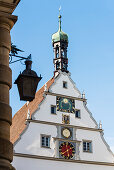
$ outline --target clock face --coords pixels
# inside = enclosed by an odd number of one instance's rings
[[[68,128],[64,128],[63,127],[62,132],[63,137],[67,138],[71,137],[71,132]]]
[[[59,111],[73,113],[75,112],[75,104],[73,99],[64,98],[60,97],[57,97],[57,111]]]
[[[74,156],[75,152],[75,148],[74,148],[73,144],[72,144],[68,142],[65,142],[61,144],[59,148],[60,155],[64,158],[66,159],[70,159]]]

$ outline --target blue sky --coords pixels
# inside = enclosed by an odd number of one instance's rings
[[[62,20],[62,30],[68,34],[69,38],[68,56],[69,62],[69,66],[68,68],[71,73],[72,78],[81,92],[85,90],[87,100],[89,109],[92,113],[97,122],[102,121],[105,137],[108,143],[114,152],[114,86],[114,18],[114,0],[46,0],[37,0],[31,1],[25,0],[21,0],[21,1],[14,13],[14,14],[18,16],[18,20],[11,32],[12,42],[18,46],[19,48],[24,50],[23,56],[28,56],[31,52],[33,63],[32,67],[38,74],[41,74],[43,78],[39,84],[38,90],[46,81],[48,81],[53,75],[54,68],[53,64],[53,60],[54,56],[51,39],[51,35],[58,30],[58,20],[59,10],[60,4],[62,8],[61,10]],[[10,92],[10,103],[12,107],[13,115],[21,108],[24,102],[20,101],[16,85],[13,84],[13,86]],[[25,67],[19,62],[14,64],[10,65],[12,69],[13,81],[14,82],[18,75]]]

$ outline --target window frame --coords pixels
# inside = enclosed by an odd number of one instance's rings
[[[83,140],[82,146],[83,148],[82,147],[83,151],[83,152],[88,153],[92,153],[93,151],[92,145],[92,141],[90,140]],[[84,150],[84,142],[86,142],[86,146],[86,150]],[[89,144],[89,151],[87,148],[88,147],[87,144]]]
[[[75,112],[75,118],[80,118],[79,119],[81,118],[81,110],[80,109],[76,109]],[[76,111],[79,111],[80,112],[78,117],[76,115]]]
[[[51,135],[49,135],[41,134],[40,137],[41,135],[40,139],[41,137],[40,144],[41,142],[41,147],[44,148],[50,148],[50,146]],[[45,145],[42,145],[42,137],[48,138],[49,139],[48,143],[49,141],[48,145],[49,144],[48,146],[46,146],[46,142],[45,140]]]
[[[56,105],[51,105],[50,110],[51,114],[56,115],[57,114]],[[52,113],[52,107],[55,108],[55,113]]]

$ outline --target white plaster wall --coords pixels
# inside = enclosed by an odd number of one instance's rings
[[[18,141],[14,147],[15,153],[21,153],[37,155],[44,156],[54,157],[56,153],[56,152],[59,148],[59,146],[56,146],[56,150],[55,148],[55,140],[52,138],[55,137],[61,138],[61,132],[58,133],[58,129],[56,126],[45,124],[43,124],[31,122],[26,130],[21,136],[21,140],[18,140]],[[81,143],[79,149],[79,156],[81,160],[99,161],[106,162],[114,162],[114,158],[112,154],[112,153],[109,152],[101,137],[99,132],[93,131],[84,130],[76,129],[76,133],[74,130],[75,136],[74,140],[75,139],[82,142]],[[50,147],[51,148],[45,148],[41,147],[41,134],[49,135],[51,136]],[[83,140],[91,140],[92,142],[92,153],[87,153],[83,152],[83,148],[82,143]]]
[[[57,135],[57,130],[56,126],[46,125],[44,124],[30,123],[28,127],[25,132],[21,135],[21,137],[17,142],[14,147],[15,154],[16,153],[23,153],[37,155],[53,157],[55,152],[54,153],[55,145],[53,139],[51,138],[50,144],[50,148],[45,148],[41,147],[41,134],[51,135],[49,136],[54,137],[58,136]]]
[[[21,136],[21,140],[18,140],[14,148],[15,152],[18,153],[23,153],[27,154],[54,157],[55,155],[55,144],[53,139],[51,137],[51,149],[47,148],[42,148],[41,145],[40,135],[43,134],[49,135],[52,137],[60,137],[58,136],[57,135],[57,129],[55,125],[42,124],[31,122],[25,132]],[[46,95],[46,97],[40,105],[40,108],[34,113],[33,118],[33,119],[38,120],[57,123],[62,123],[62,114],[66,114],[70,115],[70,125],[81,126],[85,127],[96,128],[96,124],[92,117],[91,118],[90,114],[84,106],[83,101],[75,100],[75,107],[81,111],[81,118],[75,118],[75,114],[71,113],[68,113],[57,111],[57,115],[51,114],[51,105],[56,105],[56,96],[48,95]],[[84,140],[82,139],[88,140],[92,140],[93,148],[93,153],[84,153],[82,150],[82,141],[79,150],[80,148],[80,159],[83,160],[90,160],[108,162],[112,162],[114,161],[114,157],[113,156],[108,150],[101,137],[99,132],[93,131],[81,130],[77,129],[76,132],[76,139],[80,141]],[[50,92],[51,91],[54,93],[62,94],[75,97],[78,97],[80,94],[78,90],[74,88],[73,82],[69,79],[68,75],[61,73],[61,74],[57,79],[55,84],[51,86]],[[82,170],[83,166],[78,166],[81,164],[76,164],[72,163],[72,167],[73,169],[75,164],[79,169],[77,170]],[[66,89],[63,88],[63,81],[67,81],[68,85],[68,88]],[[61,166],[60,169],[62,166],[64,170],[64,168],[65,162],[63,165],[61,162]],[[17,158],[15,158],[17,165],[19,164],[17,160]],[[101,170],[101,166],[97,168],[99,169],[97,170]],[[108,170],[105,165],[104,169]],[[60,162],[59,163],[55,162],[55,164],[59,164]],[[19,162],[21,158],[18,158]],[[50,164],[55,161],[51,161]],[[32,160],[36,162],[37,161],[32,159]],[[93,169],[89,168],[92,170],[94,170],[94,166]],[[36,169],[37,162],[35,166]],[[71,164],[69,162],[68,166]],[[46,167],[44,165],[43,169]],[[18,165],[21,166],[23,165]]]
[[[84,101],[81,101],[75,100],[75,108],[80,110],[81,112],[81,120],[80,118],[76,118],[74,113],[68,113],[57,111],[56,114],[57,115],[51,114],[51,105],[55,105],[56,107],[56,96],[48,95],[46,95],[46,97],[41,104],[39,109],[34,113],[33,118],[33,119],[38,120],[47,121],[49,122],[62,123],[62,114],[65,114],[70,115],[70,123],[71,125],[87,127],[94,128],[96,128],[96,125],[92,118],[91,118],[89,113],[85,108],[83,102]]]
[[[15,157],[14,155],[13,165],[16,169],[17,170],[27,170],[25,169],[30,170],[53,170],[51,169],[58,170],[114,170],[114,166],[108,166],[100,165],[86,164],[74,163],[70,162],[58,161],[45,160],[39,159],[33,159],[27,158]]]
[[[113,155],[108,149],[103,141],[101,137],[101,133],[100,132],[85,130],[77,129],[76,132],[76,139],[81,141],[85,140],[89,140],[92,141],[92,153],[89,153],[83,152],[83,149],[82,142],[81,142],[79,150],[80,150],[80,159],[83,160],[97,161],[104,162],[114,162],[114,158]]]
[[[75,114],[70,114],[71,121],[71,125],[79,126],[92,128],[96,128],[97,126],[96,122],[94,121],[89,112],[85,109],[83,101],[75,100],[75,108],[80,110],[80,112],[81,118],[77,118],[76,119]]]
[[[74,83],[70,78],[67,73],[65,73],[61,72],[57,78],[56,78],[54,83],[53,84],[50,88],[50,92],[60,94],[66,95],[74,97],[81,97],[81,95],[78,89],[76,88]],[[63,81],[66,81],[67,83],[67,88],[63,88]]]

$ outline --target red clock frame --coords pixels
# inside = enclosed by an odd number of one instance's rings
[[[61,144],[59,148],[60,155],[64,158],[66,159],[70,159],[74,156],[75,152],[75,148],[74,148],[73,144],[72,144],[68,142],[65,142]]]

